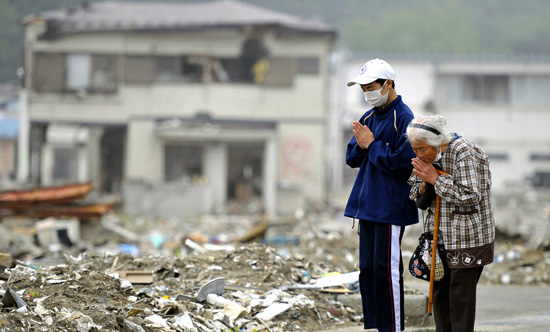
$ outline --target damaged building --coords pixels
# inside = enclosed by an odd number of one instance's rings
[[[307,198],[322,199],[326,189],[326,151],[324,144],[327,127],[328,62],[335,40],[335,31],[325,24],[230,0],[213,2],[178,4],[174,3],[100,2],[29,15],[21,19],[26,31],[24,58],[25,77],[20,112],[27,121],[21,128],[20,144],[29,149],[20,149],[18,179],[44,186],[91,181],[97,192],[121,194],[128,211],[161,215],[180,215],[190,213],[230,212],[230,208],[260,211],[273,215],[291,213],[304,207]]]

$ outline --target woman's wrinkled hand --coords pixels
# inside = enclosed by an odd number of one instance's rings
[[[433,165],[426,163],[417,157],[412,159],[412,164],[414,168],[412,172],[425,182],[429,183],[433,185],[437,179],[439,175],[437,171]]]

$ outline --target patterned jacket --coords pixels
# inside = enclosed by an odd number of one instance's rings
[[[443,153],[439,163],[443,170],[449,174],[440,175],[434,184],[436,194],[440,196],[439,231],[438,242],[444,244],[449,268],[464,268],[488,265],[493,261],[495,230],[491,192],[491,175],[488,158],[484,151],[473,142],[455,135],[448,147]],[[415,201],[419,196],[418,192],[422,180],[413,173],[407,181],[411,187],[409,197]],[[435,205],[435,199],[428,209],[428,214],[425,221],[425,228],[433,232]]]

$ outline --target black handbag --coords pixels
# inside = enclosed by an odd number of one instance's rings
[[[409,262],[409,272],[415,277],[430,282],[430,273],[432,258],[432,252],[433,234],[430,232],[423,232],[419,238],[419,243],[412,256]],[[444,245],[438,243],[437,248],[438,254],[436,258],[434,281],[439,281],[444,277],[445,265],[444,255],[445,253]]]

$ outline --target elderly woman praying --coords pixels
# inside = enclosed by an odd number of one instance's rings
[[[446,265],[444,278],[434,284],[433,305],[436,332],[451,331],[474,331],[477,283],[485,266],[493,261],[495,231],[491,193],[491,175],[488,158],[484,151],[473,142],[456,134],[447,132],[445,119],[438,115],[427,115],[415,119],[408,125],[406,134],[416,156],[412,159],[413,171],[408,181],[411,188],[409,197],[416,202],[418,207],[427,211],[424,228],[433,232],[435,205],[435,195],[440,196],[439,233],[438,242],[445,246]],[[446,172],[441,174],[436,168]]]

